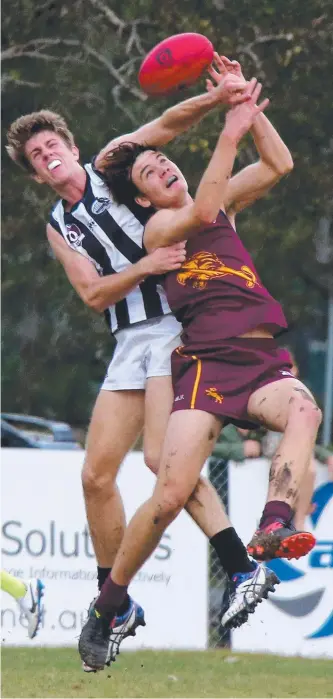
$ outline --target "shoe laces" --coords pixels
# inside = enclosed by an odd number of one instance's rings
[[[234,589],[230,596],[232,602],[236,597],[238,592],[238,588],[242,583],[247,582],[246,588],[241,592],[244,596],[245,607],[249,612],[250,608],[251,602],[248,601],[247,596],[250,592],[255,592],[257,581],[257,574],[259,567],[258,565],[254,571],[246,573],[235,574],[232,579]]]
[[[247,580],[250,580],[253,576],[253,575],[257,570],[259,566],[257,562],[253,559],[251,559],[251,563],[253,564],[253,568],[251,571],[235,573],[232,577],[232,582],[236,587]]]

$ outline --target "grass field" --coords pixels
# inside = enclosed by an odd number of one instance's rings
[[[333,697],[333,669],[331,661],[256,655],[234,654],[218,650],[203,652],[167,652],[147,651],[122,653],[121,658],[108,669],[97,674],[85,674],[80,670],[76,649],[4,648],[2,652],[2,697],[195,697]]]

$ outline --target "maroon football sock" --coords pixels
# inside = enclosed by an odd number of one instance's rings
[[[111,567],[106,567],[108,568],[98,566],[97,569],[98,589],[100,592],[102,588],[102,587],[104,583],[111,571]]]
[[[118,611],[122,606],[127,594],[127,586],[123,586],[119,585],[113,581],[110,574],[105,581],[103,585],[99,596],[95,604],[95,609],[106,619],[111,622]]]
[[[282,501],[270,501],[265,505],[258,529],[262,529],[269,525],[273,523],[278,519],[286,523],[290,522],[293,516],[293,511],[291,507],[286,503]]]
[[[104,583],[108,577],[111,572],[111,568],[104,568],[98,566],[97,570],[98,582],[98,588],[99,592],[100,592]],[[127,593],[121,605],[117,611],[117,615],[123,615],[128,611],[130,604],[130,598]]]

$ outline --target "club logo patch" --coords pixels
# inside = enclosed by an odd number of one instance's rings
[[[223,261],[219,259],[215,253],[203,251],[195,254],[186,260],[182,265],[181,270],[177,275],[177,282],[182,285],[190,284],[195,288],[202,289],[206,288],[207,284],[210,280],[224,277],[230,275],[235,276],[244,280],[248,288],[252,288],[256,285],[260,286],[255,274],[250,268],[244,265],[239,270],[226,266]]]
[[[105,212],[109,207],[112,201],[108,198],[97,198],[93,203],[91,207],[92,214],[99,215]]]
[[[213,401],[216,403],[222,404],[222,403],[224,399],[223,395],[219,393],[217,389],[215,387],[211,387],[211,388],[205,390],[205,394],[209,397],[215,400]]]
[[[75,224],[66,224],[66,231],[65,236],[69,244],[73,247],[77,248],[82,246],[82,241],[85,237],[78,226]]]

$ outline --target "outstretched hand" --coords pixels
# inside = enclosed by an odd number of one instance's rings
[[[221,81],[226,75],[228,72],[231,75],[235,76],[243,81],[245,81],[241,66],[239,62],[235,60],[232,61],[225,56],[221,56],[216,52],[214,52],[214,60],[210,67],[207,69],[212,79],[206,79],[206,87],[208,91],[213,90]]]
[[[213,80],[207,79],[206,86],[208,91],[215,94],[217,101],[232,106],[240,104],[248,99],[247,91],[247,83],[241,72],[232,65],[234,64],[227,59],[225,64],[223,59],[216,53],[214,53],[214,62],[218,71],[214,68],[213,64],[207,69]],[[229,63],[231,63],[232,69],[229,69]]]
[[[238,143],[251,127],[257,115],[265,110],[269,104],[269,99],[265,99],[258,105],[256,104],[262,89],[262,84],[257,82],[256,78],[252,78],[248,83],[247,94],[248,99],[241,104],[235,106],[227,112],[224,126],[223,133],[227,135],[236,143]]]

